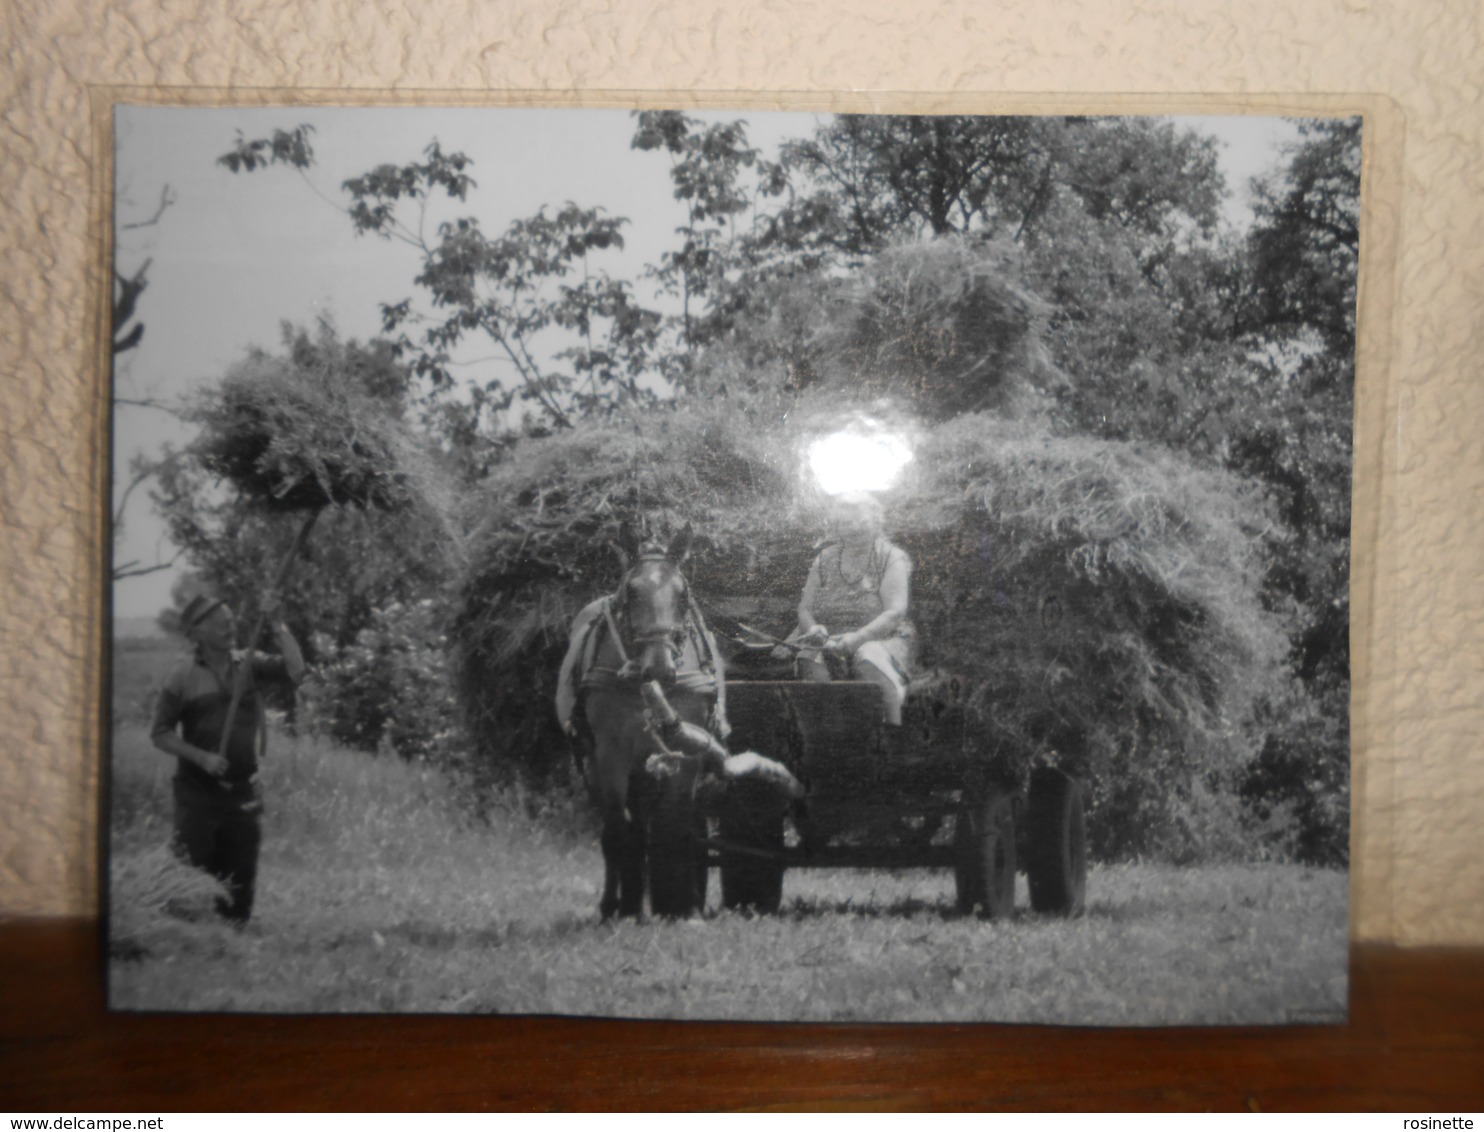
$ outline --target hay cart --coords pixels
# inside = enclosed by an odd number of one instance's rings
[[[866,682],[809,683],[796,680],[728,681],[727,691],[732,750],[757,750],[784,764],[806,787],[805,797],[792,802],[767,784],[741,779],[725,783],[702,807],[714,817],[702,865],[719,867],[723,906],[773,912],[780,906],[784,872],[791,868],[953,868],[959,909],[993,919],[1013,913],[1017,865],[1027,873],[1032,908],[1039,912],[1073,915],[1083,909],[1086,860],[1082,791],[1078,781],[1053,768],[1029,768],[984,748],[965,710],[943,694],[911,697],[900,728],[883,724],[880,688]]]

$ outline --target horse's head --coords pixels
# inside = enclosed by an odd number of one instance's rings
[[[679,566],[689,552],[693,532],[689,523],[666,547],[653,540],[641,540],[626,521],[620,529],[620,543],[629,566],[613,602],[613,611],[629,655],[631,674],[645,681],[674,682],[686,635],[689,606],[688,586]]]

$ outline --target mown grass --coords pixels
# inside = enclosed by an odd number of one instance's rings
[[[1093,869],[1087,915],[1073,922],[1023,913],[1007,923],[985,923],[953,914],[952,877],[930,872],[795,871],[788,874],[783,915],[762,918],[718,912],[715,873],[708,915],[690,921],[601,924],[596,912],[602,867],[594,830],[570,813],[533,818],[515,801],[485,821],[474,820],[446,778],[416,766],[275,735],[264,775],[268,802],[257,911],[242,933],[177,908],[114,908],[109,998],[116,1008],[153,1010],[466,1012],[758,1020],[1013,1021],[1083,1024],[1254,1023],[1341,1017],[1346,999],[1347,875],[1276,865],[1182,868],[1145,864]],[[170,761],[154,752],[138,726],[123,726],[115,738],[112,846],[116,882],[168,839]]]

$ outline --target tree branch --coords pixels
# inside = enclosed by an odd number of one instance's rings
[[[162,186],[160,201],[154,214],[147,220],[120,225],[120,231],[135,230],[157,225],[166,209],[175,203],[177,198],[172,194],[171,186],[167,183]]]
[[[137,560],[115,567],[111,574],[112,581],[118,581],[135,577],[139,577],[163,571],[172,568],[184,552],[178,551],[169,561],[159,563],[146,567],[140,567]]]
[[[124,405],[154,409],[168,414],[180,419],[181,414],[179,410],[150,398],[132,398],[116,396],[112,399],[115,405]]]

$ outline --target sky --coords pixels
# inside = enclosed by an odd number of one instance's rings
[[[121,106],[116,110],[115,251],[117,268],[128,276],[148,259],[148,285],[135,312],[146,328],[140,346],[118,357],[115,398],[171,403],[218,378],[251,347],[278,349],[282,321],[308,327],[327,316],[343,338],[365,340],[379,333],[379,304],[414,297],[418,254],[408,246],[356,234],[331,201],[344,201],[340,183],[379,164],[417,161],[431,140],[472,157],[476,185],[466,201],[429,209],[428,232],[442,219],[473,215],[489,235],[544,206],[554,210],[568,201],[628,218],[624,247],[601,264],[613,276],[631,276],[668,249],[685,212],[672,196],[666,155],[630,150],[633,123],[627,110],[444,108],[207,108]],[[1226,207],[1227,223],[1243,229],[1251,220],[1247,182],[1271,168],[1297,131],[1288,120],[1251,117],[1176,118],[1218,139],[1222,171],[1232,192]],[[238,175],[215,163],[239,134],[252,139],[303,124],[312,125],[316,162],[307,179],[285,167]],[[132,458],[190,438],[174,418],[159,409],[119,403],[114,414],[114,501],[117,508]],[[155,563],[174,554],[141,489],[129,497],[115,544],[115,562]],[[748,140],[771,157],[782,139],[810,134],[821,119],[815,114],[738,111],[693,116],[748,122]],[[114,588],[114,618],[152,617],[164,607],[182,563],[173,569],[121,581]],[[171,202],[152,224],[167,185]]]

